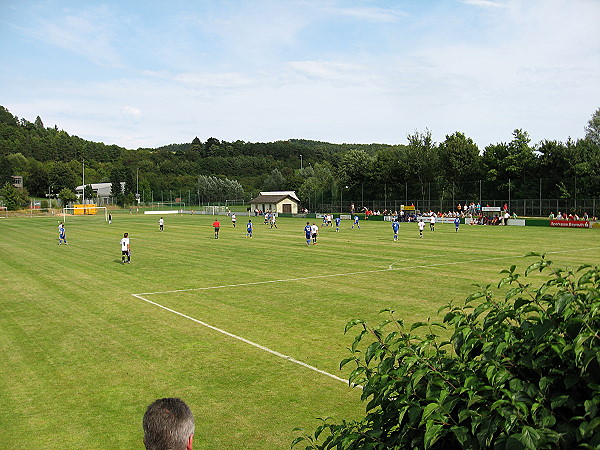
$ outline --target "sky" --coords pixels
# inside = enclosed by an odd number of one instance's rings
[[[584,128],[600,104],[600,0],[187,0],[0,0],[0,103],[14,115],[33,122],[39,115],[46,127],[55,126],[81,138],[134,149],[216,138],[227,141],[269,142],[297,138],[339,143],[406,144],[408,134],[429,130],[437,143],[459,130],[480,146],[510,141],[514,129],[526,130],[535,145],[543,140],[581,139],[585,134]]]

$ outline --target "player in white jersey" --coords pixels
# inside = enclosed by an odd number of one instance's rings
[[[313,245],[316,245],[317,241],[318,231],[318,227],[315,222],[313,224],[311,227],[311,235],[313,243]]]
[[[127,259],[127,263],[131,263],[130,254],[130,240],[128,236],[128,233],[124,233],[124,237],[120,240],[122,255],[122,264],[126,264],[125,263]]]
[[[423,231],[425,226],[425,222],[422,220],[421,219],[418,223],[420,238],[424,237],[423,236]]]

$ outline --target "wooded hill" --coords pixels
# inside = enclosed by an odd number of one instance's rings
[[[262,143],[240,141],[228,142],[212,137],[203,142],[195,136],[191,142],[160,147],[131,149],[85,140],[54,127],[45,127],[39,115],[33,122],[15,116],[0,105],[0,186],[14,175],[21,175],[30,195],[43,196],[50,191],[57,194],[63,188],[71,189],[82,183],[82,163],[85,159],[85,183],[125,181],[131,195],[133,181],[139,175],[139,191],[173,191],[199,193],[201,180],[208,178],[236,180],[244,189],[244,198],[249,198],[260,190],[289,189],[297,191],[303,201],[318,197],[322,202],[355,198],[375,200],[383,198],[405,198],[410,187],[412,195],[465,198],[504,198],[510,182],[514,198],[539,198],[542,185],[544,198],[600,197],[600,108],[595,112],[587,125],[585,139],[561,141],[545,140],[533,145],[526,131],[515,129],[507,142],[489,144],[483,150],[461,132],[455,132],[440,143],[433,142],[430,131],[412,133],[407,136],[407,144],[337,144],[299,139]],[[217,193],[206,195],[205,201],[224,201]]]

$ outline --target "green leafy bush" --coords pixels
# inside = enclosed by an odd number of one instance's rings
[[[440,310],[446,312],[442,322],[414,323],[407,332],[401,320],[395,319],[393,311],[383,310],[391,317],[374,328],[358,318],[347,323],[346,331],[358,326],[363,327],[351,346],[352,356],[342,361],[341,366],[352,363],[357,364],[349,379],[349,383],[363,386],[362,399],[367,402],[366,415],[362,420],[333,423],[330,418],[323,420],[313,434],[296,437],[292,447],[302,442],[306,449],[427,449],[492,448],[497,449],[600,448],[600,335],[600,267],[583,266],[576,270],[556,268],[543,255],[529,254],[538,258],[520,275],[513,266],[503,272],[497,288],[482,286],[459,307],[451,303]],[[548,275],[535,288],[532,279],[538,271]],[[413,335],[414,330],[424,331],[422,336]],[[437,334],[441,334],[452,337],[446,341]],[[375,339],[370,343],[365,342],[368,336]]]
[[[4,186],[0,188],[0,196],[3,200],[4,206],[6,206],[8,210],[18,210],[27,207],[30,201],[29,195],[26,189],[22,188],[15,188],[12,184],[7,182]]]

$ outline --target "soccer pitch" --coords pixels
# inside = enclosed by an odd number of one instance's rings
[[[288,449],[298,426],[314,431],[318,417],[355,418],[365,413],[358,388],[350,388],[345,380],[350,367],[339,370],[339,361],[345,358],[356,333],[342,334],[348,320],[359,317],[374,323],[384,319],[377,312],[389,307],[408,324],[437,317],[438,308],[450,301],[459,302],[475,290],[474,284],[496,283],[501,276],[497,273],[515,263],[522,271],[531,261],[522,257],[528,252],[546,252],[555,265],[575,268],[582,264],[599,264],[600,236],[598,230],[472,226],[462,225],[456,234],[453,224],[437,224],[433,233],[427,224],[422,240],[416,224],[401,224],[398,242],[394,242],[389,222],[361,221],[361,229],[350,229],[351,221],[342,221],[340,232],[321,226],[317,245],[306,246],[303,230],[306,220],[281,218],[273,229],[254,216],[254,238],[245,238],[247,217],[239,217],[236,228],[222,215],[220,239],[214,239],[211,216],[165,215],[165,231],[160,233],[157,215],[115,214],[111,225],[90,217],[66,217],[66,235],[69,245],[58,246],[58,217],[0,219],[0,348],[4,360],[0,367],[0,449],[34,448],[143,449],[141,419],[147,405],[159,397],[180,397],[189,404],[196,418],[195,449]],[[122,265],[119,241],[126,231],[131,236],[132,264]]]

